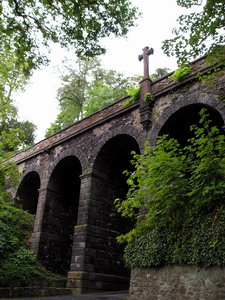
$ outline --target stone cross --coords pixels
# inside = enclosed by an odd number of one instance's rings
[[[139,55],[138,58],[140,62],[143,58],[144,64],[144,77],[142,78],[149,78],[149,55],[153,54],[154,52],[153,48],[148,49],[150,48],[147,45],[144,49],[143,47],[143,54]]]

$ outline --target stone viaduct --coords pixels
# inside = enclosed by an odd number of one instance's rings
[[[208,108],[213,123],[223,128],[225,120],[225,73],[219,75],[215,88],[205,86],[195,75],[200,71],[204,73],[210,71],[210,67],[205,63],[206,59],[202,58],[193,62],[190,73],[180,81],[176,83],[167,76],[152,83],[146,73],[140,84],[141,88],[140,101],[136,101],[125,107],[126,98],[121,99],[115,103],[91,115],[12,157],[17,164],[21,175],[20,184],[14,194],[17,205],[35,215],[35,223],[31,239],[33,248],[40,262],[49,269],[57,273],[67,276],[68,287],[76,288],[79,293],[98,290],[126,289],[129,284],[129,270],[123,265],[122,248],[116,241],[116,236],[128,229],[133,224],[119,216],[113,204],[114,199],[125,197],[127,190],[126,180],[122,170],[131,170],[131,151],[142,152],[146,139],[153,145],[159,135],[167,133],[176,138],[182,143],[188,138],[190,125],[197,122],[199,110],[203,107]],[[144,96],[147,92],[154,95],[154,101],[150,102],[144,101]]]

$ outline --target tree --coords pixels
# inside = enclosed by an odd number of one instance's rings
[[[129,77],[125,77],[124,74],[117,72],[114,70],[105,70],[100,68],[94,72],[94,79],[92,85],[88,90],[88,95],[86,100],[84,104],[85,116],[87,116],[105,107],[126,96],[127,96],[127,90],[131,88],[132,86],[137,84],[140,80],[139,76]]]
[[[0,82],[0,135],[2,143],[1,146],[3,151],[12,151],[18,149],[18,147],[31,145],[34,141],[34,133],[36,126],[30,122],[27,121],[23,122],[18,122],[17,109],[13,102],[13,93],[19,90],[23,89],[27,82],[28,78],[23,72],[23,65],[19,65],[17,64],[15,55],[10,52],[0,55],[0,75],[1,73]],[[20,141],[23,139],[23,142]]]
[[[22,131],[24,136],[21,139],[21,143],[19,146],[19,148],[25,149],[23,148],[29,147],[33,145],[35,141],[35,132],[37,128],[37,126],[31,122],[26,120],[27,121],[16,121],[14,125],[13,123],[15,129],[17,128],[21,130]]]
[[[75,68],[67,63],[65,61],[65,70],[66,74],[65,76],[64,71],[61,77],[63,85],[58,89],[57,98],[59,102],[59,107],[60,111],[57,117],[55,122],[51,123],[50,127],[46,131],[45,137],[47,137],[56,132],[68,126],[83,117],[84,109],[84,103],[87,96],[87,91],[90,86],[91,77],[94,69],[99,66],[99,61],[96,59],[83,59],[85,58],[77,60]]]
[[[157,80],[167,75],[168,75],[168,74],[170,71],[170,69],[166,67],[164,68],[158,68],[154,71],[156,72],[150,75],[150,79],[153,81]]]
[[[85,116],[87,116],[112,103],[127,95],[125,91],[138,81],[139,77],[124,77],[124,75],[113,70],[106,70],[102,69],[99,59],[90,59],[92,60],[84,59],[80,60],[78,59],[76,68],[70,66],[66,66],[67,74],[62,76],[63,85],[59,88],[58,93],[59,106],[60,110],[55,122],[53,122],[47,130],[45,136],[47,137],[52,134],[79,120]]]
[[[72,46],[78,56],[92,56],[101,54],[106,51],[100,44],[100,39],[108,36],[111,34],[115,36],[123,36],[127,34],[129,28],[133,25],[139,14],[136,7],[132,7],[130,0],[114,0],[110,1],[92,0],[55,0],[51,1],[45,0],[26,0],[24,1],[14,0],[0,2],[0,38],[1,40],[0,53],[4,53],[12,50],[15,54],[17,63],[23,65],[25,72],[29,72],[34,69],[47,62],[46,54],[40,52],[42,46],[49,48],[50,42],[59,43],[64,47]]]
[[[87,92],[91,84],[93,73],[95,69],[99,67],[100,63],[97,59],[87,60],[89,59],[77,59],[77,68],[73,69],[70,65],[66,67],[68,74],[63,76],[62,75],[63,86],[58,89],[58,94],[57,99],[58,97],[60,107],[60,111],[63,112],[68,111],[68,115],[72,116],[72,119],[70,116],[68,119],[69,124],[83,117],[84,109],[84,103],[87,97]]]
[[[5,161],[7,159],[11,156],[13,152],[23,147],[30,146],[34,141],[34,131],[36,126],[30,122],[26,121],[18,121],[17,110],[13,101],[13,94],[14,92],[23,88],[27,81],[27,77],[23,74],[23,66],[17,65],[15,56],[11,52],[0,55],[0,74],[1,72],[0,81],[0,202],[9,201],[10,197],[6,189],[16,184],[17,175],[16,166],[12,163]]]
[[[223,0],[207,0],[204,5],[201,12],[193,12],[188,15],[182,15],[178,18],[179,28],[174,29],[175,37],[164,41],[163,45],[163,49],[166,54],[170,56],[175,55],[178,59],[178,65],[181,66],[194,59],[204,55],[212,53],[215,54],[208,57],[211,63],[217,62],[221,67],[224,64],[225,58],[224,46],[225,38],[223,31],[225,24],[225,8]],[[177,0],[177,4],[186,8],[190,8],[195,5],[199,6],[202,5],[202,0]]]

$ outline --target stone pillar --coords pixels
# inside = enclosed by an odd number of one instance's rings
[[[68,274],[68,279],[67,283],[68,287],[74,288],[78,294],[82,293],[85,289],[85,278],[89,272],[93,272],[93,268],[89,265],[87,257],[88,253],[87,246],[87,237],[88,219],[89,205],[90,201],[91,181],[91,173],[80,176],[81,180],[80,193],[79,207],[78,212],[78,217],[77,224],[74,229],[74,237],[72,253],[70,270]]]
[[[42,231],[43,221],[45,206],[47,192],[47,188],[41,188],[43,189],[39,189],[39,196],[37,209],[36,214],[34,227],[33,232],[31,238],[31,242],[32,248],[38,256],[39,251],[40,247],[41,233]]]
[[[113,215],[111,218],[109,210],[108,216],[104,216],[107,214],[106,208],[107,192],[110,193],[110,182],[106,182],[106,179],[100,177],[92,173],[81,176],[81,187],[78,217],[78,221],[75,229],[70,272],[68,274],[68,287],[74,288],[76,293],[82,293],[94,291],[100,291],[124,289],[128,288],[129,280],[129,273],[128,275],[124,273],[120,265],[118,267],[119,262],[114,252],[116,247],[118,247],[116,240],[115,241],[116,232],[110,228],[111,224],[109,224],[111,219],[113,223]]]
[[[143,54],[138,56],[139,61],[143,60],[144,64],[144,73],[142,81],[140,83],[140,110],[139,108],[140,114],[140,121],[143,126],[144,129],[148,131],[151,125],[151,118],[152,108],[151,104],[147,101],[146,100],[146,95],[150,93],[151,93],[151,82],[149,74],[149,55],[152,55],[154,52],[152,48],[149,49],[149,47],[145,47],[144,49],[143,47]]]
[[[145,100],[145,95],[149,93],[151,93],[151,82],[150,78],[144,78],[140,83],[140,105],[139,109],[140,113],[140,121],[144,129],[148,131],[151,126],[152,120],[151,121],[152,110],[152,106],[149,102]]]

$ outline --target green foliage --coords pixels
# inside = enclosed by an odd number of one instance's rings
[[[45,138],[49,137],[50,136],[68,126],[74,122],[74,115],[71,115],[71,111],[65,112],[60,112],[57,116],[56,120],[50,124],[50,125],[49,129],[48,127],[45,133]]]
[[[19,148],[20,148],[24,149],[25,148],[33,145],[35,141],[35,132],[37,128],[37,126],[31,122],[29,121],[18,121],[14,124],[14,128],[16,128],[20,129],[23,133],[23,138],[21,138],[21,142],[19,146]]]
[[[12,50],[8,50],[6,51],[0,51],[0,75],[1,73],[0,80],[0,93],[1,97],[4,96],[5,100],[11,100],[13,91],[17,91],[23,89],[23,88],[27,82],[28,78],[24,73],[24,70],[26,66],[22,63],[18,64],[16,55]]]
[[[125,253],[125,260],[130,267],[143,267],[156,266],[166,264],[184,264],[203,267],[216,266],[224,266],[225,254],[225,246],[224,239],[225,229],[224,225],[225,219],[225,206],[223,204],[207,214],[202,213],[192,216],[188,216],[184,215],[183,222],[178,233],[175,235],[170,226],[164,227],[158,227],[145,232],[139,235],[126,246]]]
[[[152,103],[156,100],[155,99],[154,95],[150,93],[146,93],[144,96],[144,101],[146,101],[150,103]]]
[[[130,242],[125,249],[124,257],[127,265],[130,267],[142,267],[157,266],[169,262],[171,253],[173,248],[173,240],[168,240],[167,229],[165,228],[154,228],[135,237],[135,239]]]
[[[83,59],[77,61],[77,64],[75,68],[71,66],[65,66],[67,74],[62,76],[62,86],[58,90],[59,107],[60,111],[55,122],[52,123],[49,129],[47,129],[45,136],[47,137],[56,132],[68,126],[81,119],[126,96],[126,89],[130,88],[131,85],[137,82],[138,78],[134,77],[125,77],[124,75],[113,70],[106,70],[102,69],[99,59]]]
[[[0,238],[1,241],[0,246],[0,253],[2,258],[5,258],[9,256],[9,254],[13,253],[22,247],[28,244],[28,239],[30,238],[30,234],[33,227],[33,220],[31,216],[27,213],[12,206],[8,204],[1,204],[0,209],[0,225],[1,229]]]
[[[35,255],[32,251],[24,247],[22,247],[15,251],[4,260],[3,261],[1,265],[0,285],[4,287],[5,286],[15,285],[15,283],[21,285],[25,285],[32,282],[34,280],[40,279],[43,278],[35,265],[36,264],[36,260]]]
[[[123,106],[126,107],[130,105],[132,103],[136,101],[140,98],[140,87],[132,86],[131,88],[126,90],[127,95],[130,96],[124,103]]]
[[[8,189],[15,187],[18,181],[19,175],[17,168],[15,164],[11,162],[6,162],[5,160],[6,158],[10,158],[9,155],[5,155],[0,149],[0,205],[2,205],[2,203],[6,203],[11,202],[11,198]]]
[[[175,223],[182,215],[181,207],[183,202],[186,201],[185,196],[187,192],[187,180],[184,176],[186,172],[186,156],[180,148],[178,143],[173,139],[166,140],[166,136],[158,139],[158,141],[153,153],[153,148],[146,143],[143,155],[139,155],[135,154],[132,163],[136,170],[130,174],[126,172],[129,177],[127,181],[130,188],[129,189],[126,200],[121,200],[117,199],[117,207],[122,216],[133,218],[137,221],[136,227],[130,232],[125,235],[120,237],[121,241],[125,240],[130,241],[136,234],[156,221],[162,224],[167,223]],[[144,217],[140,217],[139,209],[143,209]]]
[[[1,270],[0,275],[0,286],[3,287],[14,285],[25,285],[32,284],[34,281],[42,279],[48,279],[51,275],[42,267],[37,262],[34,252],[30,250],[30,238],[33,227],[33,216],[22,210],[16,208],[9,204],[1,203],[0,206],[0,267]]]
[[[119,87],[114,87],[105,83],[101,80],[97,80],[94,84],[88,91],[88,96],[86,101],[85,102],[84,111],[85,109],[85,116],[87,116],[101,109],[102,108],[107,106],[122,98],[126,95],[125,91],[118,86]],[[118,80],[118,85],[120,84]]]
[[[225,190],[225,137],[219,133],[219,129],[211,125],[205,110],[201,110],[200,126],[190,126],[193,136],[187,143],[186,147],[181,147],[176,140],[164,136],[159,138],[155,147],[151,147],[146,143],[143,155],[134,154],[132,163],[136,170],[131,173],[127,172],[129,189],[126,200],[116,199],[116,205],[122,216],[131,218],[136,220],[136,226],[126,234],[117,238],[121,242],[128,242],[125,252],[126,261],[129,265],[142,267],[158,265],[166,263],[183,263],[191,265],[207,266],[212,265],[223,265],[225,244],[223,240],[224,230],[225,204],[224,200]]]
[[[210,1],[212,0],[207,0],[202,8],[201,12],[194,12],[186,15],[182,15],[178,18],[179,28],[174,29],[173,34],[174,32],[175,37],[171,39],[164,41],[163,46],[164,52],[168,55],[175,55],[178,59],[178,64],[182,65],[189,61],[204,55],[215,52],[218,46],[224,45],[225,37],[222,31],[225,24],[225,11],[224,2],[220,0]],[[195,5],[201,5],[203,1],[187,0],[177,0],[178,5],[189,8]],[[223,55],[223,61],[224,59],[224,53]]]
[[[14,56],[9,53],[0,56],[0,105],[0,203],[3,201],[9,201],[9,196],[7,189],[15,185],[18,177],[16,167],[13,163],[4,161],[11,156],[13,152],[30,145],[34,143],[34,131],[36,127],[35,125],[28,121],[22,122],[18,121],[17,110],[13,102],[13,92],[23,88],[27,79],[22,72],[22,67],[16,65]]]
[[[95,58],[96,59],[78,59],[75,67],[70,65],[69,67],[65,61],[65,72],[63,72],[62,81],[62,85],[58,90],[59,109],[60,111],[55,121],[51,123],[49,128],[46,130],[45,137],[47,137],[83,118],[105,107],[126,96],[131,96],[122,104],[126,107],[140,98],[140,87],[136,87],[137,83],[141,80],[141,76],[125,77],[124,74],[111,70],[106,70],[102,68],[99,60]],[[169,68],[158,68],[152,76],[157,79],[167,74]]]
[[[156,72],[150,75],[150,79],[153,81],[155,81],[167,75],[170,71],[170,69],[166,67],[164,68],[158,68],[154,71]]]
[[[133,102],[138,100],[140,96],[140,87],[138,87],[132,86],[131,88],[126,90],[127,94],[129,95]]]
[[[220,75],[222,76],[224,71],[225,59],[225,47],[220,46],[216,46],[218,47],[215,47],[214,52],[210,54],[206,57],[206,61],[209,66],[213,66],[213,69],[205,73],[201,72],[198,73],[196,77],[202,80],[203,84],[207,86],[216,87],[216,83]]]
[[[174,232],[169,225],[169,227],[159,227],[155,229],[151,229],[147,232],[138,236],[126,247],[125,258],[128,264],[133,267],[145,267],[158,265],[175,263],[192,265],[197,266],[224,266],[225,251],[225,245],[223,241],[224,231],[224,223],[225,219],[224,206],[223,204],[207,214],[202,213],[186,218],[184,215],[183,223],[178,233],[174,236]]]
[[[174,82],[178,82],[190,72],[191,68],[189,65],[186,65],[182,66],[180,68],[176,69],[174,73],[170,76],[168,77],[174,80]]]
[[[225,10],[224,1],[218,0],[210,1],[212,0],[207,0],[202,7],[202,10],[198,12],[193,12],[185,15],[181,15],[178,19],[179,27],[173,30],[174,38],[168,39],[163,42],[163,46],[162,48],[168,56],[176,56],[178,60],[178,65],[184,65],[193,60],[202,56],[207,55],[207,64],[216,68],[208,74],[204,74],[203,76],[199,76],[208,85],[213,85],[214,83],[216,74],[218,74],[218,69],[224,68],[225,58],[225,36],[223,32],[225,24]],[[202,5],[202,1],[190,0],[177,0],[177,4],[188,9],[195,5],[199,6]]]
[[[11,50],[15,53],[17,64],[24,64],[24,71],[29,72],[34,69],[47,62],[45,51],[41,51],[44,47],[50,49],[51,42],[58,43],[63,47],[73,47],[77,55],[82,56],[92,56],[101,54],[106,51],[100,44],[100,39],[110,35],[119,36],[123,36],[127,34],[129,28],[133,26],[135,21],[139,15],[136,8],[132,6],[130,0],[122,0],[102,1],[98,0],[94,1],[60,0],[56,1],[26,0],[24,1],[12,0],[1,2],[0,7],[0,38],[2,42],[0,48],[0,52],[7,52]]]
[[[16,63],[16,56],[11,50],[6,53],[0,53],[0,117],[0,149],[8,152],[16,150],[19,148],[29,146],[34,143],[34,133],[36,126],[28,121],[18,122],[17,109],[14,104],[13,99],[13,93],[19,90],[23,89],[27,82],[28,77],[23,74],[24,65]]]
[[[130,88],[134,83],[138,82],[138,77],[125,77],[124,74],[117,72],[113,70],[105,70],[100,68],[99,70],[95,70],[94,74],[95,78],[92,85],[88,91],[88,95],[86,100],[84,110],[85,108],[85,117],[95,112],[108,105],[109,105],[126,96],[126,90]]]

